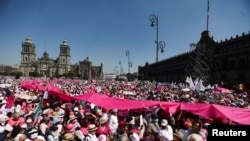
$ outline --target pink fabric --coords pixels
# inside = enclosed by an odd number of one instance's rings
[[[215,90],[215,91],[227,94],[231,94],[233,92],[228,89],[221,87],[217,87],[213,89]]]
[[[240,124],[250,125],[250,119],[249,121],[250,114],[250,110],[247,109],[231,107],[213,104],[193,103],[194,104],[186,103],[174,103],[170,102],[150,101],[145,100],[137,101],[135,100],[121,99],[109,97],[103,94],[91,93],[84,94],[76,96],[71,96],[63,94],[58,87],[48,84],[47,87],[48,87],[49,95],[56,95],[62,100],[69,102],[73,100],[82,101],[87,101],[92,103],[98,106],[108,109],[117,109],[121,110],[136,109],[143,108],[147,107],[160,106],[164,107],[164,109],[168,109],[169,113],[174,113],[177,111],[182,110],[194,113],[194,114],[209,118],[228,118],[235,122],[236,122]],[[34,82],[33,84],[29,82],[25,82],[20,85],[23,87],[32,87],[29,85],[34,85]]]

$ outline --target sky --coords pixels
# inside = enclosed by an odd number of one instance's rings
[[[99,66],[103,63],[103,73],[129,73],[138,72],[138,66],[144,66],[147,61],[149,64],[156,63],[156,46],[155,42],[157,34],[157,26],[151,27],[149,17],[153,14],[158,16],[158,41],[165,41],[164,53],[158,52],[158,59],[159,61],[190,51],[190,43],[197,43],[201,37],[201,33],[207,28],[207,18],[208,8],[207,0],[0,0],[0,65],[9,65],[20,64],[22,44],[29,35],[36,47],[37,58],[42,56],[45,51],[49,53],[49,57],[55,59],[59,56],[60,46],[64,39],[68,41],[71,53],[71,64],[75,64],[86,59],[87,56],[94,66]],[[248,34],[250,31],[250,0],[209,0],[209,22],[208,29],[211,35],[219,42],[244,33]],[[132,65],[130,69],[128,64],[129,60]],[[126,51],[129,51],[129,56],[126,56]]]

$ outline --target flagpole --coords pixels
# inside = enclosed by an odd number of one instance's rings
[[[208,30],[209,18],[209,0],[207,0],[207,32]]]

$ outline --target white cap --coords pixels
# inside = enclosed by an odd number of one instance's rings
[[[74,107],[74,111],[79,111],[79,108],[78,107]]]

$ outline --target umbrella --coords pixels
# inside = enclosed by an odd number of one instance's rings
[[[215,90],[214,91],[226,94],[231,94],[232,92],[232,91],[226,88],[221,87],[217,87],[213,89]]]

